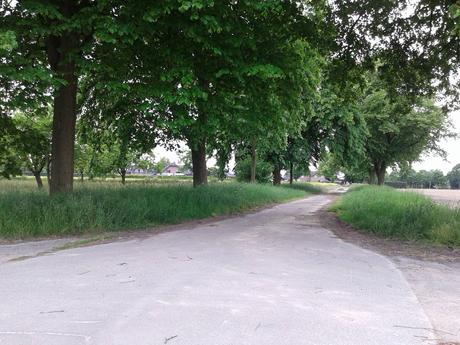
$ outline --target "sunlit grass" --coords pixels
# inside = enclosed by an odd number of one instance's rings
[[[276,203],[306,196],[309,192],[304,190],[255,184],[223,183],[215,183],[199,188],[192,188],[190,183],[161,185],[146,182],[130,183],[124,186],[117,182],[93,182],[75,183],[74,193],[65,194],[49,197],[45,190],[39,191],[32,180],[8,181],[1,180],[0,185],[0,238],[22,238],[71,235],[130,229],[147,228],[159,225],[178,223],[183,221],[235,213],[272,203]]]
[[[451,245],[460,245],[460,209],[437,204],[428,197],[415,193],[398,191],[389,187],[361,186],[350,191],[332,207],[343,221],[350,223],[359,229],[378,234],[387,237],[400,238],[408,240],[424,240],[437,243]]]

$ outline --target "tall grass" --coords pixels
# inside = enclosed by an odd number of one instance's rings
[[[437,204],[427,197],[415,193],[398,191],[389,187],[363,186],[350,191],[331,208],[336,211],[341,219],[361,229],[387,237],[392,237],[410,240],[425,240],[441,244],[454,245],[460,245],[460,210]]]
[[[306,183],[296,182],[291,185],[284,184],[281,186],[285,186],[290,188],[307,192],[313,194],[318,194],[323,192],[323,188],[318,185],[316,185],[312,183]]]
[[[49,197],[46,192],[27,189],[18,182],[10,184],[2,183],[0,195],[0,238],[9,238],[7,239],[91,233],[128,229],[145,228],[163,224],[171,224],[183,221],[239,212],[266,204],[280,202],[306,196],[307,192],[288,188],[236,183],[214,184],[198,188],[183,184],[164,186],[137,183],[125,186],[111,183],[96,183],[78,184],[73,193]]]

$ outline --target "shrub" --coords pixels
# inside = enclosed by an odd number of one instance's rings
[[[261,160],[257,160],[256,165],[256,181],[260,183],[268,183],[270,182],[273,169],[273,166],[269,163]],[[238,161],[235,167],[236,177],[239,182],[249,182],[251,174],[251,158],[246,158],[246,159]]]

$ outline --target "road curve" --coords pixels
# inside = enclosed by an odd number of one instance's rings
[[[26,260],[0,264],[0,345],[6,345],[145,345],[344,345],[397,344],[401,345],[436,344],[432,327],[410,287],[394,264],[385,257],[342,241],[318,224],[316,212],[330,200],[327,195],[319,195],[243,216],[201,225],[191,230],[184,229],[143,238],[62,251]]]

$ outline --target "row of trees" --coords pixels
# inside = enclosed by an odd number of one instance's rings
[[[215,154],[221,174],[233,151],[239,161],[249,160],[251,181],[256,181],[257,159],[271,162],[274,184],[279,183],[281,169],[294,171],[320,159],[326,153],[342,169],[368,171],[382,184],[386,167],[414,159],[424,149],[439,151],[436,140],[449,135],[446,114],[448,107],[441,109],[434,105],[433,96],[443,94],[446,101],[456,101],[458,88],[451,79],[460,64],[458,25],[458,9],[452,1],[389,1],[374,0],[342,2],[281,0],[266,1],[166,0],[156,1],[79,0],[21,1],[1,2],[0,61],[0,169],[5,177],[14,174],[14,158],[11,139],[22,129],[15,118],[23,115],[37,122],[52,109],[51,155],[46,157],[46,164],[50,164],[50,194],[72,190],[74,174],[84,157],[96,157],[85,152],[110,150],[121,168],[159,144],[172,146],[180,139],[190,147],[194,186],[207,183],[206,156]],[[401,146],[414,148],[399,157]],[[404,130],[412,140],[402,141]]]
[[[24,171],[29,172],[35,177],[38,188],[43,188],[42,175],[46,174],[50,183],[51,147],[51,128],[52,120],[50,115],[45,113],[40,116],[29,117],[17,112],[12,119],[12,129],[2,139],[8,143],[5,148],[9,165],[4,171],[14,175],[21,175]],[[131,169],[139,169],[153,173],[161,173],[172,162],[166,157],[155,158],[154,152],[131,151],[125,152],[115,143],[110,141],[86,143],[79,130],[75,144],[74,167],[74,175],[78,174],[83,182],[85,177],[91,179],[115,174],[119,174],[124,185],[127,172]],[[180,172],[187,172],[191,170],[191,158],[189,152],[183,152],[180,157],[182,163]]]
[[[440,170],[424,170],[416,171],[412,169],[402,169],[393,171],[388,177],[388,183],[393,183],[397,186],[413,188],[445,188],[460,189],[460,164],[458,164],[446,175]]]

